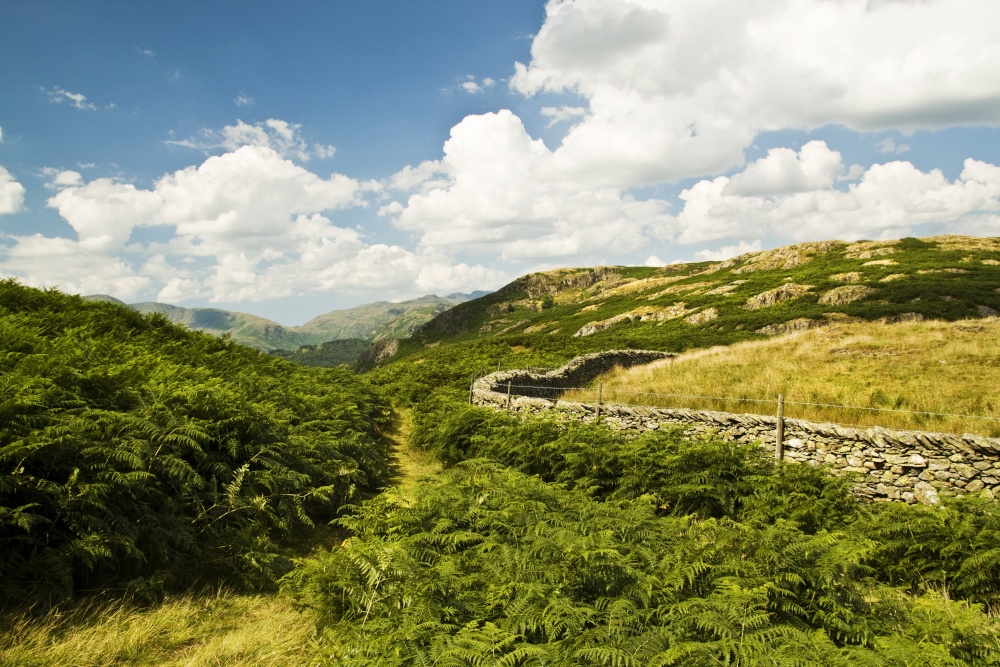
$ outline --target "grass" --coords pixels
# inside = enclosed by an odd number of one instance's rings
[[[1000,397],[995,390],[1000,384],[1000,318],[951,322],[931,321],[889,324],[873,323],[843,323],[769,339],[694,351],[667,361],[629,370],[612,372],[595,381],[603,384],[603,401],[610,402],[717,410],[742,413],[774,414],[778,394],[785,395],[787,417],[854,425],[1000,436]],[[565,399],[593,402],[596,391],[589,389],[568,393]],[[989,419],[925,416],[914,412],[983,416]],[[796,403],[858,406],[851,410]],[[711,400],[692,396],[722,397],[727,400]]]
[[[399,423],[397,430],[389,436],[393,443],[391,458],[394,485],[404,497],[416,486],[421,479],[437,474],[442,470],[442,465],[430,453],[419,450],[410,443],[410,436],[412,432],[412,410],[398,409]]]
[[[170,598],[153,608],[135,607],[123,602],[87,605],[68,611],[56,609],[41,617],[9,614],[0,618],[0,665],[14,667],[91,667],[134,666],[195,667],[224,665],[234,667],[279,667],[320,664],[320,648],[311,642],[316,627],[311,616],[292,609],[286,600],[272,596],[241,595],[222,590],[212,594],[188,595]]]

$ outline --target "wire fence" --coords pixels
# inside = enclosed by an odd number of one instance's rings
[[[922,430],[942,430],[950,432],[968,432],[990,436],[1000,436],[1000,415],[990,415],[845,404],[824,402],[787,400],[781,395],[772,398],[636,391],[614,387],[565,387],[508,383],[495,389],[516,396],[531,396],[556,400],[570,393],[571,400],[608,405],[613,404],[642,407],[740,412],[747,414],[768,415],[834,423],[843,426],[866,428],[876,426]]]

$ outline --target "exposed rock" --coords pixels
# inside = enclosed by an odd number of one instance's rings
[[[1000,261],[993,259],[984,259],[986,260],[982,260],[982,264],[987,265],[995,266],[1000,265]]]
[[[739,279],[741,280],[736,280],[724,285],[722,285],[706,292],[707,295],[726,295],[736,290],[741,285],[747,282],[747,280]]]
[[[360,372],[366,371],[371,369],[395,355],[399,349],[399,340],[394,338],[386,338],[374,343],[363,352],[356,363],[356,369]]]
[[[774,289],[762,293],[750,298],[743,307],[749,310],[754,310],[775,305],[775,304],[800,297],[810,292],[814,288],[811,286],[801,285],[794,283],[787,283]]]
[[[739,265],[733,272],[737,274],[776,269],[790,269],[804,264],[812,259],[815,255],[831,251],[844,246],[845,242],[837,241],[823,241],[802,243],[771,250],[753,252],[742,255],[711,266],[704,273],[713,273]]]
[[[940,273],[963,274],[969,273],[966,269],[955,268],[941,268],[939,269],[926,269],[918,270],[916,274],[923,275]]]
[[[919,482],[915,484],[913,493],[916,500],[921,503],[927,505],[937,505],[940,501],[937,491],[932,485],[926,482]]]
[[[684,302],[680,302],[666,308],[646,307],[641,307],[625,313],[620,314],[605,320],[587,323],[575,333],[574,337],[588,336],[612,327],[623,322],[637,320],[641,322],[652,321],[664,321],[681,317],[693,311],[686,308]]]
[[[891,259],[884,259],[880,260],[874,260],[862,263],[862,266],[890,266],[895,265],[898,263]]]
[[[797,331],[802,331],[816,328],[824,326],[826,323],[822,321],[806,318],[798,318],[782,323],[769,325],[756,330],[756,333],[768,335],[780,335]]]
[[[901,279],[906,278],[908,274],[902,273],[898,273],[894,274],[891,274],[880,279],[879,282],[883,283],[892,282]]]
[[[978,313],[981,317],[990,317],[995,316],[999,313],[996,310],[988,306],[982,305],[977,305],[976,309]]]
[[[710,286],[714,284],[709,282],[697,282],[681,285],[676,285],[657,292],[647,297],[648,300],[654,300],[664,296],[694,292]]]
[[[837,282],[850,283],[854,283],[859,282],[862,278],[862,274],[859,272],[847,272],[830,275],[830,279]]]
[[[708,309],[698,312],[685,318],[685,322],[692,325],[698,325],[716,319],[718,316],[718,311],[714,308],[708,308]]]
[[[854,302],[869,297],[878,290],[862,285],[846,285],[844,286],[835,288],[827,292],[820,296],[818,303],[829,305],[842,305]]]
[[[895,253],[898,241],[892,240],[888,241],[865,241],[852,243],[844,255],[846,259],[867,259],[877,256],[883,256]]]

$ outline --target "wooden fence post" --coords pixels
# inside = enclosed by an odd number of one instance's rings
[[[474,385],[476,380],[475,375],[470,383],[469,398],[469,404],[472,405],[473,403],[474,389]]]
[[[511,385],[512,385],[511,381],[508,382],[507,391],[507,403],[506,408],[509,412],[511,408]]]
[[[600,421],[601,409],[602,398],[603,384],[601,383],[598,388],[596,411],[595,423],[598,423]]]
[[[783,459],[784,419],[784,395],[779,393],[777,404],[776,436],[775,449],[775,458],[780,463]]]

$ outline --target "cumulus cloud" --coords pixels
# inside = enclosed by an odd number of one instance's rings
[[[767,156],[750,164],[744,171],[732,177],[727,184],[723,194],[744,196],[751,195],[785,194],[830,188],[844,173],[844,167],[840,153],[830,149],[823,141],[810,141],[799,152],[786,148],[769,149]]]
[[[498,270],[460,262],[430,247],[416,250],[373,242],[357,229],[337,225],[332,218],[339,210],[368,206],[368,198],[380,188],[336,173],[323,179],[265,146],[242,146],[232,151],[208,158],[201,164],[164,175],[148,189],[104,177],[86,181],[79,172],[47,170],[53,194],[47,202],[73,229],[77,238],[53,238],[40,235],[7,237],[14,242],[0,262],[2,271],[35,286],[58,286],[69,291],[110,293],[127,300],[146,294],[167,302],[199,298],[214,301],[254,301],[317,291],[377,291],[415,296],[414,291],[454,290],[494,284],[505,276]],[[149,229],[152,235],[136,235],[139,229]]]
[[[1000,234],[1000,167],[971,159],[965,161],[963,170],[956,180],[950,182],[939,170],[921,171],[909,162],[899,161],[873,165],[854,183],[843,189],[817,179],[811,186],[794,188],[780,187],[743,189],[731,186],[747,174],[756,175],[761,164],[772,159],[774,152],[730,179],[725,177],[702,180],[680,194],[685,206],[677,217],[677,242],[698,243],[712,240],[752,236],[772,236],[801,240],[825,238],[845,239],[898,237],[921,225],[935,225],[937,230],[955,233]],[[814,147],[812,152],[826,162],[829,157],[824,145]],[[836,171],[836,164],[828,163],[828,173]],[[796,177],[791,182],[802,184]]]
[[[442,160],[400,172],[392,180],[418,190],[403,203],[398,202],[382,207],[381,214],[392,217],[397,227],[421,233],[420,248],[450,248],[453,252],[497,256],[506,261],[547,260],[572,257],[575,261],[634,251],[648,242],[650,235],[667,222],[666,204],[658,200],[640,201],[618,190],[580,188],[576,182],[560,178],[553,168],[553,155],[542,141],[532,139],[516,116],[507,111],[468,117],[452,129]]]
[[[1000,45],[992,26],[1000,21],[1000,5],[990,0],[873,4],[860,0],[763,0],[754,3],[726,0],[686,4],[661,0],[551,0],[545,22],[532,44],[530,64],[518,64],[510,87],[527,96],[545,92],[576,93],[588,101],[589,114],[571,129],[555,155],[558,164],[592,186],[627,187],[721,173],[743,162],[743,151],[760,131],[840,124],[858,130],[902,129],[907,131],[962,125],[1000,125]]]
[[[25,189],[3,166],[0,166],[0,214],[7,214],[16,213],[21,210],[23,204]]]
[[[224,126],[221,130],[202,129],[198,136],[182,140],[166,140],[167,144],[209,151],[220,149],[232,151],[244,146],[250,146],[270,148],[284,157],[306,162],[315,157],[323,159],[333,157],[336,147],[314,143],[311,147],[301,134],[301,125],[277,119],[271,119],[251,124],[238,119],[236,124]]]

